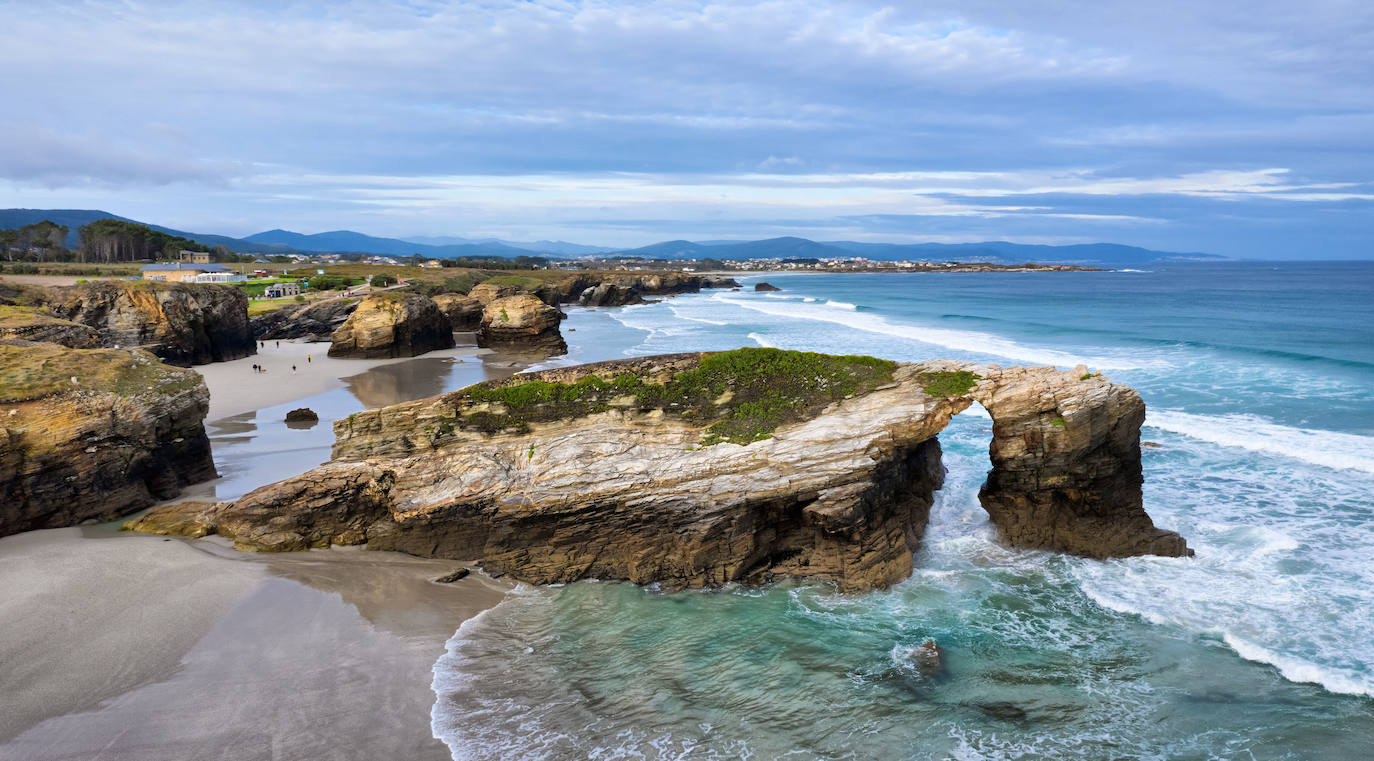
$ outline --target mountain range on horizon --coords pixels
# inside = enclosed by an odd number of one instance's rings
[[[788,236],[759,240],[672,240],[629,249],[555,241],[517,242],[491,238],[472,239],[455,236],[419,236],[405,239],[381,237],[345,230],[309,234],[273,229],[241,238],[183,231],[147,223],[98,210],[0,209],[0,228],[12,228],[47,220],[69,227],[67,246],[79,245],[78,227],[100,219],[111,218],[143,224],[160,231],[210,245],[224,244],[237,253],[283,254],[298,253],[359,253],[392,256],[422,255],[434,258],[544,256],[555,258],[586,258],[600,255],[657,259],[694,259],[713,258],[718,260],[863,257],[879,261],[914,260],[952,260],[1004,263],[1038,262],[1121,266],[1171,261],[1225,260],[1229,258],[1210,254],[1166,252],[1119,244],[1103,243],[1058,245],[1024,244],[1001,241],[973,243],[878,243],[847,241],[819,242],[800,237]]]

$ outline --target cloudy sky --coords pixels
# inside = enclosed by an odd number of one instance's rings
[[[1374,5],[1366,0],[1150,0],[968,0],[915,3],[819,2],[316,2],[0,2],[0,207],[96,208],[181,229],[237,235],[278,227],[309,233],[344,228],[385,236],[444,235],[563,240],[628,246],[668,239],[756,238],[793,234],[820,240],[1108,242],[1266,258],[1374,258]]]

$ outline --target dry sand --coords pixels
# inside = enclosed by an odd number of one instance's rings
[[[452,563],[356,549],[333,549],[283,555],[236,553],[213,540],[192,541],[135,535],[114,535],[102,526],[103,539],[84,536],[82,528],[38,531],[0,539],[0,659],[1,664],[0,760],[90,759],[151,761],[158,759],[449,759],[448,751],[429,731],[431,667],[460,622],[502,600],[507,587],[477,574],[449,586],[428,581],[454,567]]]

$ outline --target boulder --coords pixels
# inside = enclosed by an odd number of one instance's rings
[[[285,418],[285,422],[290,423],[315,423],[319,421],[318,414],[308,408],[297,408],[286,413]]]
[[[783,290],[766,282],[759,282],[754,287],[754,292],[775,292]]]
[[[439,294],[433,297],[434,302],[447,316],[454,331],[475,331],[480,325],[484,306],[483,302],[473,295],[451,294]]]
[[[236,359],[255,353],[256,347],[247,316],[247,298],[241,290],[228,285],[165,283],[140,280],[136,281],[100,281],[67,287],[27,287],[11,292],[5,302],[16,305],[45,307],[57,317],[92,328],[99,334],[102,347],[145,348],[170,364],[186,366]]]
[[[0,305],[0,338],[52,343],[72,348],[99,348],[102,339],[96,329],[57,317],[45,308]]]
[[[361,298],[332,298],[301,305],[288,306],[252,318],[252,333],[259,340],[280,340],[303,339],[311,341],[329,341],[334,331],[338,329],[357,308]]]
[[[416,356],[435,350],[454,347],[453,331],[448,318],[430,298],[396,291],[368,295],[332,335],[328,356],[346,358],[390,358]]]
[[[540,371],[337,420],[332,462],[207,511],[204,520],[242,549],[281,550],[349,544],[477,563],[490,572],[537,584],[596,578],[691,587],[798,577],[826,579],[844,591],[881,588],[908,577],[943,473],[936,434],[977,398],[992,412],[996,434],[985,504],[1008,543],[1102,557],[1125,554],[1186,554],[1181,537],[1154,529],[1139,500],[1139,449],[1094,446],[1097,436],[1079,434],[1081,424],[1126,437],[1134,424],[1133,391],[1098,376],[1086,380],[1048,368],[1013,368],[940,361],[909,364],[767,349],[742,349],[723,353],[668,355]],[[1025,421],[1044,415],[1043,394],[1057,401],[1059,413],[1073,420],[1067,440],[1014,453],[1002,442],[1012,431],[1040,430]],[[1048,483],[1066,493],[1044,513],[1006,513],[1013,483],[1037,501]],[[1041,481],[1006,479],[1001,471],[1034,469]],[[1073,450],[1092,462],[1076,465]]]
[[[177,495],[183,486],[217,477],[202,422],[208,410],[209,393],[200,375],[191,370],[173,367],[142,350],[72,349],[53,344],[0,340],[0,535],[115,518]]]
[[[936,678],[944,671],[944,650],[933,640],[927,640],[921,644],[911,649],[910,656],[914,668],[925,678]]]
[[[562,315],[559,310],[548,305],[532,294],[519,294],[494,300],[485,307],[476,337],[478,346],[519,350],[533,350],[551,354],[566,354],[567,346],[558,328]]]

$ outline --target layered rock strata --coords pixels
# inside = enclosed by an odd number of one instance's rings
[[[567,353],[567,345],[559,330],[562,314],[557,308],[548,305],[532,294],[518,294],[493,300],[484,308],[476,336],[477,344],[481,347],[521,351],[535,351],[552,355]]]
[[[302,339],[314,342],[330,341],[332,335],[358,307],[361,298],[334,298],[313,302],[306,305],[292,305],[251,318],[251,332],[260,340],[279,340]]]
[[[448,318],[430,298],[395,291],[374,294],[365,298],[332,335],[328,356],[350,358],[390,358],[416,356],[434,350],[454,347],[453,331]]]
[[[582,306],[616,306],[643,303],[643,296],[668,295],[697,292],[702,289],[738,287],[738,283],[730,278],[725,278],[674,273],[640,275],[616,275],[603,278],[579,291],[577,295],[577,303]]]
[[[200,513],[198,521],[170,515],[177,523],[225,535],[243,550],[289,550],[366,542],[370,547],[466,561],[537,584],[599,578],[690,587],[794,577],[828,578],[846,591],[884,587],[908,576],[943,472],[936,433],[977,398],[994,416],[993,470],[983,496],[991,517],[1011,544],[1097,556],[1187,553],[1181,537],[1155,529],[1141,506],[1139,468],[1137,394],[1096,375],[944,362],[906,364],[759,349],[712,354],[670,355],[542,371],[415,402],[364,412],[337,423],[333,462]]]
[[[113,348],[144,348],[171,364],[186,366],[236,359],[253,354],[256,348],[247,317],[247,297],[238,289],[227,285],[166,283],[143,281],[99,281],[86,284],[63,287],[27,287],[7,290],[0,298],[13,305],[44,307],[60,318],[92,328],[99,334],[102,346]]]
[[[182,486],[216,477],[209,443],[202,424],[210,397],[199,373],[169,366],[143,350],[79,349],[20,341],[0,341],[0,535],[117,517],[178,494]]]
[[[447,316],[454,331],[472,332],[476,330],[480,325],[485,304],[479,298],[469,295],[446,293],[432,297],[436,304]]]
[[[72,348],[98,348],[101,344],[101,337],[97,331],[87,326],[59,318],[43,308],[0,305],[0,338],[52,343]]]

